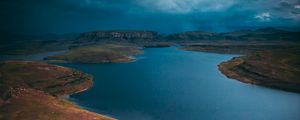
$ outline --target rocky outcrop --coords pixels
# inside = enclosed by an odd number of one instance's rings
[[[98,42],[109,41],[130,42],[148,41],[152,40],[157,39],[158,35],[158,33],[153,31],[146,31],[128,30],[114,30],[112,31],[99,31],[83,33],[79,36],[75,42],[78,43],[85,44]]]
[[[170,45],[177,44],[242,44],[290,44],[299,43],[300,33],[296,32],[281,30],[273,28],[261,28],[263,29],[251,30],[243,30],[235,31],[231,32],[219,33],[200,31],[194,31],[178,33],[171,34],[165,35],[159,34],[154,31],[132,30],[107,30],[88,32],[80,34],[77,38],[72,39],[76,35],[72,35],[61,37],[53,37],[53,39],[46,39],[47,35],[43,40],[23,40],[24,35],[21,38],[9,39],[13,37],[10,35],[5,39],[10,40],[3,42],[0,46],[0,54],[29,54],[46,52],[51,51],[55,51],[66,50],[72,48],[104,42],[131,43],[142,46],[150,46],[164,44]],[[50,38],[52,36],[48,36]]]

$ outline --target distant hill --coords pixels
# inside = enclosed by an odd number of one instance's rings
[[[41,41],[50,41],[67,40],[73,40],[79,36],[79,34],[77,33],[58,34],[53,34],[35,35],[29,35],[14,33],[0,33],[0,43],[5,44],[20,42],[24,42]]]
[[[277,29],[270,27],[266,28],[263,28],[255,30],[244,30],[232,32],[225,33],[221,33],[220,36],[221,36],[225,39],[232,40],[238,40],[249,41],[253,40],[258,41],[283,41],[281,40],[288,41],[299,41],[300,34],[299,34],[300,32],[296,32],[288,31]]]
[[[131,43],[146,41],[174,41],[204,41],[202,40],[208,41],[212,40],[215,41],[219,40],[240,41],[290,41],[299,42],[300,32],[283,30],[281,29],[277,29],[272,27],[263,28],[254,30],[241,30],[230,32],[216,33],[218,32],[195,31],[191,31],[179,33],[170,34],[166,35],[162,35],[154,31],[136,30],[102,30],[82,33],[80,34],[76,33],[64,34],[48,34],[35,36],[29,35],[16,34],[8,33],[2,33],[0,37],[2,43],[8,43],[18,41],[43,41],[72,40],[76,43],[84,44],[85,43],[92,43],[104,41],[132,42]]]
[[[164,37],[164,39],[173,41],[176,40],[174,41],[181,40],[209,40],[218,39],[217,36],[218,38],[218,33],[209,32],[201,31],[188,31],[190,32],[177,33],[168,35]]]
[[[300,34],[300,32],[296,32],[288,31],[277,29],[270,27],[266,28],[263,28],[255,30],[241,30],[232,32],[220,33],[215,33],[200,31],[196,31],[188,32],[173,34],[166,36],[165,39],[175,41],[192,41],[211,40],[215,40],[244,41],[282,41],[280,40],[289,41],[295,41],[299,42]]]
[[[79,34],[67,34],[61,35],[51,34],[39,36],[34,36],[11,34],[5,34],[0,36],[0,53],[11,54],[26,54],[43,52],[47,51],[64,50],[72,48],[77,47],[99,43],[113,42],[134,44],[140,46],[167,46],[177,44],[181,45],[194,44],[256,44],[278,44],[276,45],[285,44],[300,44],[300,32],[288,31],[269,27],[253,30],[242,30],[230,32],[219,33],[213,32],[197,31],[193,31],[164,35],[158,33],[154,31],[134,30],[106,30],[87,32]]]
[[[158,39],[159,34],[157,32],[153,31],[132,30],[115,30],[107,31],[101,30],[103,31],[98,31],[82,33],[76,40],[76,43],[85,44],[98,42],[105,41],[110,41],[127,42],[133,42],[146,41],[151,40]]]
[[[153,41],[157,42],[158,41],[181,42],[183,41],[188,42],[214,41],[222,40],[233,41],[288,41],[299,42],[300,32],[284,31],[286,30],[277,29],[270,27],[266,27],[268,28],[263,28],[255,30],[242,30],[230,32],[218,33],[214,32],[196,31],[192,31],[172,34],[166,35],[161,35],[156,32],[152,31],[148,31],[136,30],[137,31],[129,30],[124,30],[102,31],[98,31],[82,33],[75,41],[77,43],[84,44],[105,41],[129,42],[133,43],[147,41]]]
[[[1,33],[0,38],[0,54],[29,54],[45,52],[50,51],[64,50],[69,48],[69,47],[74,40],[79,34],[74,33],[68,34],[61,34],[63,35],[55,34],[50,34],[34,36],[32,35],[27,35],[12,33]]]

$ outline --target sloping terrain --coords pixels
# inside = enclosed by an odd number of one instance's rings
[[[138,54],[142,52],[139,47],[131,45],[110,44],[99,44],[97,45],[92,45],[80,47],[72,49],[71,49],[65,53],[60,55],[50,56],[45,59],[46,60],[51,61],[78,63],[102,63],[121,62],[127,62],[133,60],[132,55],[134,55]]]
[[[44,63],[39,62],[21,61],[8,61],[6,62],[1,62],[0,65],[0,119],[9,120],[16,120],[20,119],[25,120],[67,120],[65,119],[80,120],[84,119],[91,120],[107,120],[111,119],[89,111],[83,110],[78,107],[72,103],[67,101],[60,96],[62,96],[71,94],[85,90],[92,86],[92,79],[89,75],[72,69]]]
[[[219,66],[219,68],[222,72],[224,74],[230,78],[236,79],[242,82],[260,85],[268,87],[274,88],[291,91],[300,93],[300,49],[295,50],[287,49],[289,50],[273,51],[265,51],[252,54],[245,56],[238,57],[222,63]]]
[[[260,85],[268,87],[286,90],[296,92],[300,92],[300,45],[193,45],[191,46],[186,46],[181,49],[185,50],[220,53],[231,54],[239,54],[243,56],[233,58],[233,59],[223,62],[219,65],[219,70],[228,77],[231,78],[236,79],[242,82]]]

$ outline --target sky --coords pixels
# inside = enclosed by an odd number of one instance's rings
[[[76,33],[98,30],[118,30],[122,29],[135,30],[153,30],[162,33],[173,33],[177,32],[198,30],[219,32],[268,26],[292,28],[300,28],[300,0],[0,0],[0,13],[1,17],[0,22],[0,29],[2,33],[42,34],[55,33],[53,34]]]

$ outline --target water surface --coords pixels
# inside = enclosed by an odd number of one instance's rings
[[[300,106],[300,94],[277,90],[241,83],[235,80],[229,79],[219,72],[217,66],[221,62],[229,59],[236,55],[229,55],[209,53],[185,51],[178,50],[174,47],[168,48],[158,48],[146,49],[144,54],[137,56],[138,60],[134,62],[126,63],[104,64],[59,64],[61,65],[75,68],[94,75],[94,85],[90,90],[70,96],[72,100],[87,109],[122,120],[216,120],[300,120]]]

